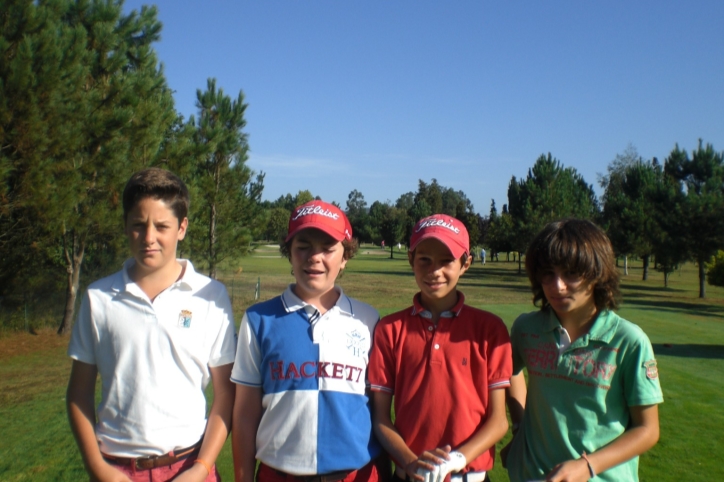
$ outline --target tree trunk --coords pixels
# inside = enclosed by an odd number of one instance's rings
[[[628,275],[628,257],[626,256],[624,256],[624,275]]]
[[[217,218],[217,202],[220,190],[221,170],[221,161],[217,159],[214,175],[215,185],[215,190],[213,200],[210,204],[209,242],[209,249],[208,253],[209,261],[209,277],[216,280],[217,272],[217,234],[216,230]]]
[[[210,205],[210,212],[209,235],[208,233],[209,241],[208,255],[209,265],[209,277],[216,280],[215,244],[216,246],[216,217],[217,215],[215,202]]]
[[[390,259],[394,259],[394,255],[393,257],[394,252],[393,247],[394,249],[394,244],[390,244]]]
[[[73,323],[75,304],[77,298],[81,268],[84,255],[85,245],[85,236],[78,236],[74,231],[70,236],[70,243],[67,242],[67,236],[64,236],[64,253],[66,260],[67,281],[66,292],[66,300],[63,318],[57,330],[57,335],[63,335],[71,329]]]
[[[519,252],[518,255],[518,274],[522,274],[522,253]]]
[[[642,279],[643,281],[647,281],[648,277],[649,263],[649,259],[650,255],[645,255],[642,257],[643,265],[643,274]]]
[[[706,299],[705,278],[706,280],[705,265],[705,261],[703,257],[699,256],[698,262],[699,272],[699,298]]]
[[[670,273],[666,271],[664,271],[664,277],[665,287],[668,287],[668,281]]]

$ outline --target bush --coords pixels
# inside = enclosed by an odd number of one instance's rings
[[[711,261],[706,265],[707,269],[707,280],[710,285],[719,286],[724,286],[724,251],[720,250],[716,256],[712,257]]]

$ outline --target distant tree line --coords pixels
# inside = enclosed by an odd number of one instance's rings
[[[509,203],[499,216],[493,204],[490,211],[488,238],[481,241],[493,251],[517,251],[520,259],[532,236],[548,221],[565,217],[579,217],[594,220],[606,229],[618,257],[637,256],[643,260],[643,280],[648,278],[651,258],[655,259],[655,268],[663,273],[665,285],[669,276],[682,262],[694,260],[699,266],[699,297],[705,298],[706,266],[724,245],[724,153],[715,151],[712,146],[701,141],[691,155],[676,145],[662,166],[656,158],[647,161],[641,158],[634,147],[630,146],[613,160],[599,182],[604,191],[601,199],[597,200],[593,190],[574,169],[564,167],[550,155],[539,157],[525,179],[512,178],[508,191]]]
[[[350,192],[344,207],[359,241],[387,245],[393,258],[393,246],[408,242],[414,222],[433,213],[446,213],[461,220],[470,232],[471,244],[487,248],[490,259],[497,259],[498,253],[514,254],[522,273],[522,257],[534,235],[548,222],[568,217],[591,219],[605,228],[619,257],[623,258],[624,270],[628,275],[628,256],[635,256],[643,261],[643,281],[648,279],[652,260],[657,271],[662,272],[666,286],[670,274],[684,262],[695,261],[699,269],[699,296],[705,298],[706,282],[724,287],[724,253],[716,254],[724,248],[724,153],[715,151],[712,145],[700,142],[691,155],[676,145],[662,165],[656,158],[645,161],[631,144],[613,160],[598,181],[604,192],[599,200],[592,186],[573,168],[564,166],[550,154],[539,156],[524,178],[512,177],[508,187],[508,202],[499,214],[493,200],[487,217],[478,214],[465,193],[440,185],[435,178],[429,184],[420,179],[417,191],[401,194],[396,201],[374,201],[369,207],[363,194],[356,189]],[[295,196],[288,194],[264,205],[267,218],[265,239],[276,240],[283,236],[291,209],[296,205],[315,198],[309,191],[301,191]]]
[[[0,14],[0,308],[22,305],[28,297],[63,292],[65,309],[59,320],[59,334],[71,327],[81,283],[117,271],[127,253],[120,231],[122,187],[133,172],[149,166],[161,166],[180,174],[191,190],[190,231],[178,250],[216,278],[220,264],[247,254],[253,240],[281,240],[292,208],[316,197],[308,190],[263,202],[264,173],[254,173],[246,164],[249,150],[243,92],[232,98],[210,78],[205,89],[196,91],[197,114],[186,121],[178,112],[152,45],[159,39],[161,26],[154,6],[123,15],[121,3],[113,0],[7,0]],[[704,297],[708,265],[710,282],[724,285],[724,255],[713,258],[724,246],[724,163],[721,153],[702,141],[691,154],[676,146],[663,164],[642,159],[632,146],[615,158],[599,181],[604,193],[600,200],[576,169],[564,166],[550,154],[539,156],[524,178],[511,177],[507,201],[499,214],[493,201],[488,216],[480,216],[464,192],[440,185],[436,179],[418,182],[417,191],[402,194],[393,202],[376,200],[369,205],[359,190],[350,191],[344,208],[360,242],[389,245],[391,258],[398,243],[406,243],[416,220],[434,213],[448,213],[465,223],[474,245],[487,247],[491,257],[499,253],[517,253],[518,264],[532,236],[549,220],[572,216],[592,219],[606,228],[619,257],[636,256],[643,260],[646,279],[651,261],[667,282],[669,274],[684,261],[693,260],[699,265],[700,297]]]

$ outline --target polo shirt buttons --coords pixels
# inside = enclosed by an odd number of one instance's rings
[[[431,325],[429,326],[428,327],[428,331],[433,331],[434,329],[435,328]]]
[[[435,344],[434,347],[435,349],[439,349],[440,347],[440,345],[439,344]]]

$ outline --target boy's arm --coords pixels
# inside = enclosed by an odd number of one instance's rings
[[[595,474],[601,473],[608,469],[624,462],[647,451],[657,443],[659,435],[658,405],[647,405],[629,407],[631,418],[631,425],[626,431],[606,446],[586,456]],[[574,460],[570,460],[556,466],[547,477],[548,482],[567,482],[586,481],[591,478],[588,462],[582,457]]]
[[[510,385],[506,390],[506,401],[512,424],[513,437],[515,437],[520,425],[523,421],[527,392],[527,388],[523,372],[521,370],[517,375],[513,375],[510,381]],[[500,450],[500,457],[504,468],[507,467],[507,457],[512,445],[513,438]]]
[[[73,360],[71,374],[67,390],[66,399],[67,412],[72,431],[84,462],[87,471],[92,481],[131,482],[128,478],[103,459],[95,435],[95,390],[97,374],[97,366]]]
[[[381,391],[372,391],[373,407],[373,427],[379,441],[395,462],[405,469],[406,474],[413,480],[424,481],[424,476],[417,474],[418,467],[433,471],[434,465],[443,463],[447,458],[450,447],[438,448],[432,451],[426,451],[418,457],[406,444],[401,436],[392,423],[391,414],[392,394]]]
[[[523,419],[527,393],[527,388],[523,372],[522,371],[517,374],[512,376],[510,381],[510,385],[506,390],[506,404],[507,404],[513,426],[514,432]]]
[[[506,433],[508,429],[508,425],[505,407],[505,400],[506,390],[502,388],[490,390],[489,394],[488,413],[485,421],[481,427],[474,433],[470,439],[460,446],[454,449],[464,455],[468,464],[496,444]]]
[[[235,477],[236,482],[253,482],[256,468],[256,439],[259,425],[263,412],[261,387],[256,387],[236,384],[236,397],[234,402],[233,417],[232,443]]]
[[[234,387],[230,379],[231,372],[233,364],[232,363],[210,368],[214,398],[210,410],[201,448],[196,458],[202,460],[207,463],[209,467],[213,467],[231,429],[232,410],[234,403]],[[200,463],[194,463],[192,467],[182,473],[174,480],[179,482],[204,481],[209,474],[206,466]]]

